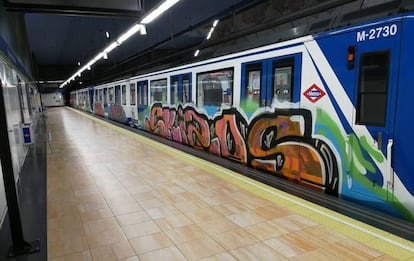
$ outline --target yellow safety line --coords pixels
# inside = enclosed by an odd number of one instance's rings
[[[220,166],[200,158],[191,155],[174,148],[135,133],[80,111],[67,107],[71,110],[85,116],[110,128],[147,144],[155,148],[167,153],[180,160],[184,158],[187,163],[202,169],[212,174],[228,181],[276,204],[283,206],[291,211],[306,217],[345,235],[355,240],[396,258],[401,259],[414,258],[414,243],[385,231],[353,219],[303,199],[277,189]],[[340,227],[341,224],[346,225],[346,228]]]

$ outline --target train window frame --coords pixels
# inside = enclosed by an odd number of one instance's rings
[[[380,127],[385,127],[387,119],[387,112],[389,92],[389,85],[391,62],[391,49],[378,51],[361,53],[359,56],[358,83],[357,97],[356,118],[356,124]],[[383,58],[385,67],[372,73],[372,67],[371,70],[371,74],[377,77],[384,77],[379,81],[386,84],[385,86],[381,86],[382,90],[378,90],[379,88],[369,90],[370,86],[365,79],[367,78],[366,72],[363,69],[368,70],[367,66],[376,66],[368,63],[364,68],[364,63],[368,58],[373,57],[376,59],[380,58],[380,55],[384,55]],[[376,101],[375,104],[367,104],[370,101]],[[370,96],[370,100],[366,98]],[[377,83],[375,86],[379,86]]]
[[[294,82],[295,70],[295,57],[290,57],[288,58],[278,59],[272,61],[272,72],[271,76],[272,86],[271,91],[272,89],[272,100],[276,99],[280,102],[293,102],[294,87],[295,81]],[[286,70],[288,67],[290,70],[290,77],[286,78],[291,82],[288,82],[289,87],[287,88],[283,88],[281,91],[280,88],[276,88],[277,86],[277,71],[278,69],[282,70]],[[289,99],[282,99],[278,98],[279,94],[286,96],[289,95]]]
[[[159,102],[163,104],[167,103],[168,97],[168,82],[167,78],[162,78],[158,79],[152,80],[150,82],[150,102],[151,104],[157,102]],[[161,100],[155,99],[154,94],[155,96],[155,89],[161,89],[161,92],[157,92],[157,93],[161,93]],[[162,87],[155,86],[158,85],[160,83],[162,83],[165,82],[165,85],[159,85]]]
[[[177,76],[172,76],[170,79],[170,90],[171,88],[170,95],[170,103],[175,105],[179,103],[180,102],[179,95],[179,91],[178,93],[179,87],[179,77]]]
[[[108,104],[114,104],[114,99],[115,101],[114,97],[115,95],[114,91],[116,89],[112,86],[113,87],[109,87],[108,90]]]
[[[191,102],[191,96],[190,98],[191,88],[191,79],[190,75],[187,74],[182,77],[182,103],[187,103]],[[187,84],[185,84],[185,81],[187,81]]]
[[[126,84],[122,84],[121,87],[121,104],[125,106],[126,104]]]
[[[120,106],[121,104],[121,86],[122,85],[118,84],[114,86],[115,90],[114,97],[114,104]]]
[[[263,84],[263,78],[262,80],[263,72],[263,62],[257,62],[253,63],[247,64],[245,66],[245,79],[246,81],[244,85],[245,90],[244,91],[244,98],[247,99],[251,94],[253,99],[254,98],[255,92],[255,90],[253,86],[250,94],[249,92],[249,88],[250,84],[252,85],[253,85],[253,81],[250,83],[250,73],[259,71],[259,83],[258,94],[257,92],[258,99],[257,104],[260,106],[262,88]]]
[[[139,106],[147,106],[148,104],[148,80],[143,80],[145,81],[139,81],[137,82],[138,100],[137,102]]]
[[[135,106],[136,104],[136,84],[135,82],[131,82],[130,85],[130,89],[129,87],[130,93],[130,105]]]
[[[231,107],[233,105],[234,101],[234,67],[229,67],[225,68],[213,70],[200,72],[199,71],[196,75],[196,102],[197,106],[211,106],[220,107],[224,104]],[[228,91],[229,87],[225,90],[221,87],[222,88],[221,97],[222,97],[221,101],[215,102],[210,102],[206,105],[204,93],[204,89],[201,96],[200,94],[201,92],[199,87],[203,88],[203,85],[199,85],[202,80],[200,80],[200,77],[209,74],[215,74],[221,72],[225,72],[227,71],[231,71],[231,78],[230,91]],[[230,94],[226,96],[231,96],[229,99],[229,103],[225,103],[224,101],[223,92],[230,93]],[[200,98],[201,97],[203,97],[203,101],[201,105]]]

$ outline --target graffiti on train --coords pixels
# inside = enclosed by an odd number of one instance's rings
[[[126,121],[126,115],[124,110],[122,106],[118,105],[110,105],[109,112],[109,118],[116,121],[125,123]]]
[[[235,108],[226,109],[212,119],[192,106],[164,106],[160,103],[154,103],[145,121],[145,127],[147,131],[175,141],[208,151],[222,157],[228,158],[246,165],[314,186],[323,189],[326,193],[338,195],[338,169],[336,159],[331,149],[324,141],[312,138],[312,115],[310,111],[305,109],[288,109],[262,112],[248,122],[244,116]]]

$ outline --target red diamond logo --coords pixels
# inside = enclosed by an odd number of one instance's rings
[[[319,100],[324,96],[327,94],[319,87],[315,84],[314,84],[306,90],[303,94],[307,99],[313,103],[317,102]]]

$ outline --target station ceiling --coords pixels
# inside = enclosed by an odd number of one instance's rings
[[[245,38],[240,41],[241,37],[257,33],[258,29],[262,30],[290,22],[294,32],[298,31],[293,21],[314,15],[316,21],[323,21],[333,11],[348,4],[357,8],[369,2],[387,2],[396,3],[400,1],[304,0],[299,1],[277,0],[181,0],[168,11],[147,26],[147,35],[135,35],[109,54],[108,59],[100,61],[87,73],[71,85],[68,89],[76,89],[130,75],[156,67],[168,66],[172,63],[192,61],[194,50],[203,48],[210,51],[203,53],[204,57],[217,53],[217,49],[227,49],[229,53],[239,45],[247,47],[247,41],[257,42],[257,40]],[[162,2],[158,0],[70,0],[3,0],[8,11],[24,12],[29,42],[37,69],[34,76],[39,81],[64,81],[79,69],[78,61],[83,66],[147,13]],[[221,20],[212,38],[207,42],[206,37],[215,19]],[[56,88],[58,84],[45,84],[42,86]],[[270,41],[276,41],[276,33]],[[109,32],[109,39],[105,35]]]

